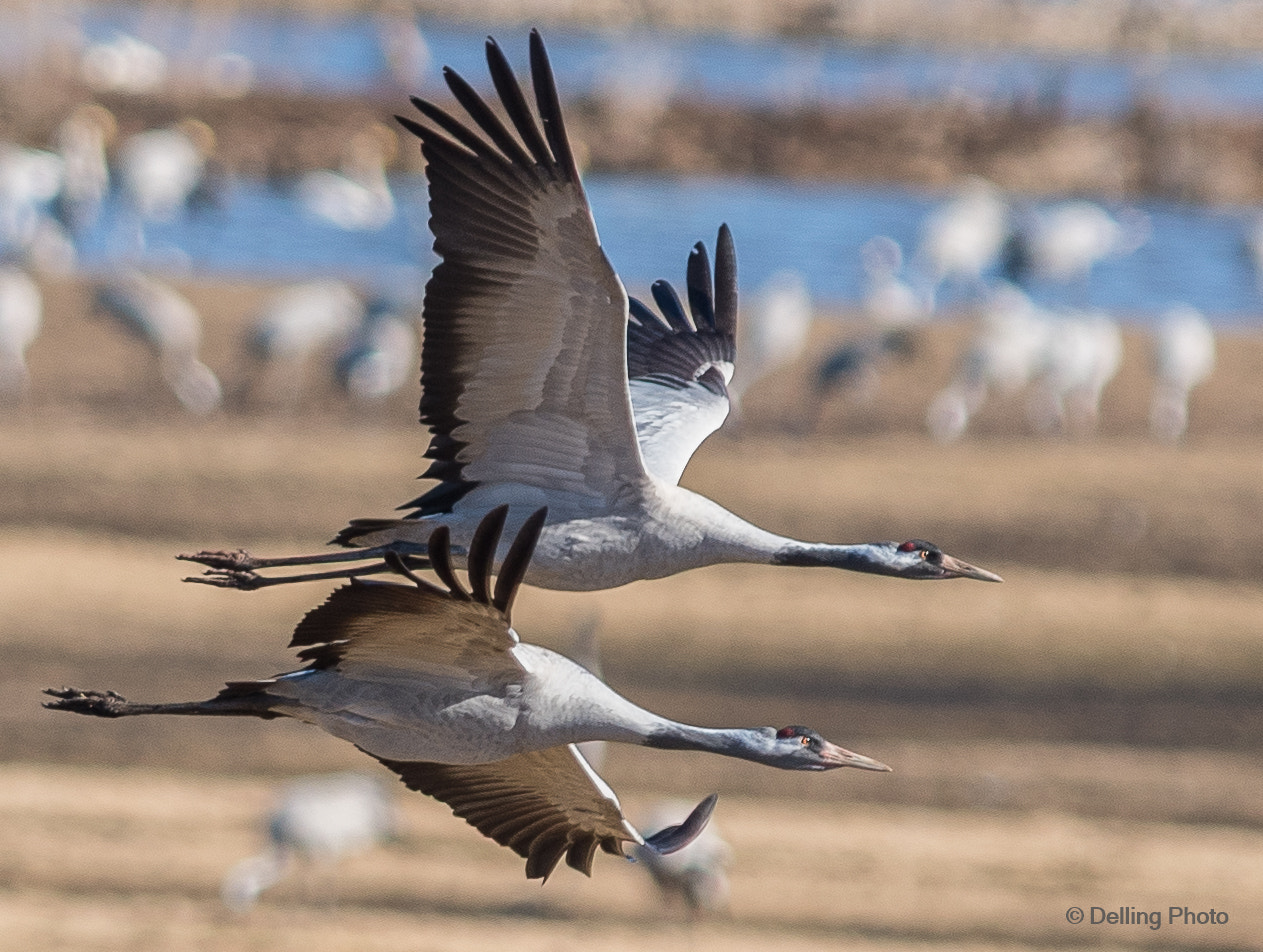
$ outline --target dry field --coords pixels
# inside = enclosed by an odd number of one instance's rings
[[[1163,949],[1263,949],[1263,336],[1242,332],[1223,338],[1220,374],[1195,399],[1189,443],[1160,449],[1143,438],[1145,372],[1141,337],[1129,335],[1126,369],[1108,394],[1101,435],[1090,441],[1036,441],[1025,435],[1015,406],[989,408],[971,439],[944,449],[921,436],[925,401],[946,378],[961,328],[935,328],[918,359],[885,380],[879,408],[832,402],[808,432],[808,390],[795,372],[751,399],[743,430],[706,445],[684,481],[778,530],[834,539],[923,536],[1006,577],[1005,585],[908,583],[808,570],[724,567],[600,594],[523,593],[516,619],[527,636],[565,649],[592,620],[599,626],[608,679],[633,697],[674,716],[710,723],[803,723],[894,766],[893,774],[794,775],[712,757],[616,749],[605,770],[633,814],[661,796],[721,795],[716,821],[735,849],[732,915],[696,922],[659,901],[637,868],[604,856],[590,881],[564,868],[544,887],[523,880],[520,863],[425,798],[401,792],[403,841],[329,870],[307,870],[269,892],[250,915],[229,917],[217,900],[222,873],[260,845],[259,818],[278,782],[299,773],[375,765],[346,746],[298,724],[88,720],[41,710],[39,689],[52,685],[112,688],[138,700],[207,697],[225,680],[282,671],[289,628],[328,589],[317,584],[245,594],[183,584],[176,551],[244,545],[262,553],[317,549],[350,517],[384,514],[414,493],[422,441],[410,392],[371,412],[349,410],[314,374],[304,402],[265,413],[239,405],[200,423],[176,411],[142,350],[84,315],[85,290],[66,283],[47,287],[47,329],[32,351],[32,399],[0,419],[0,647],[0,947],[27,950],[293,950],[564,949]],[[207,361],[240,390],[239,328],[264,288],[201,284],[187,289],[208,320]],[[1162,926],[1069,924],[1068,907],[1162,911]],[[1168,906],[1228,913],[1227,924],[1167,922]],[[821,345],[845,328],[821,327]]]

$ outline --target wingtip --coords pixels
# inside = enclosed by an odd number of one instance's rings
[[[680,850],[697,838],[706,827],[714,810],[718,798],[718,794],[711,794],[697,805],[685,820],[680,824],[668,827],[644,839],[644,846],[653,852],[664,855]]]

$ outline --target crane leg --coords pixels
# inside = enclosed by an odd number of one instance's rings
[[[359,561],[371,558],[381,558],[392,546],[380,546],[372,548],[353,548],[316,554],[284,557],[255,557],[242,548],[232,552],[211,550],[205,550],[195,553],[183,553],[176,556],[178,560],[197,562],[215,570],[226,571],[251,571],[263,568],[321,564],[348,561]],[[424,552],[426,547],[420,546],[416,550]],[[403,549],[411,548],[405,544]]]
[[[283,715],[273,707],[274,700],[261,693],[243,694],[235,696],[219,696],[205,701],[151,704],[130,702],[114,691],[85,691],[71,688],[48,689],[42,692],[56,699],[43,704],[47,708],[106,718],[153,714],[275,717]]]
[[[396,571],[383,560],[366,566],[358,566],[341,569],[284,576],[265,576],[248,569],[208,569],[203,576],[186,577],[184,581],[210,585],[217,587],[250,591],[266,587],[297,582],[349,578]],[[429,560],[417,557],[402,556],[408,568],[424,569],[429,567]]]

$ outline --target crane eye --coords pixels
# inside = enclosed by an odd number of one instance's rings
[[[929,551],[925,549],[921,549],[919,553],[921,559],[925,560],[929,558]]]
[[[805,747],[809,747],[811,744],[811,738],[805,735],[801,737],[800,742],[801,746]]]

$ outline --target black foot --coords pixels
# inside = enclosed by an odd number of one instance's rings
[[[124,709],[128,704],[125,698],[113,691],[84,691],[69,688],[53,689],[49,688],[42,692],[57,699],[43,704],[46,708],[102,717],[121,717]]]
[[[223,571],[247,571],[258,567],[255,558],[242,548],[232,552],[203,550],[192,554],[185,553],[175,556],[179,560],[190,561],[202,564],[212,569]]]
[[[255,590],[269,584],[268,580],[254,571],[246,569],[209,569],[201,576],[185,577],[183,581],[209,585],[217,587],[249,591]]]

